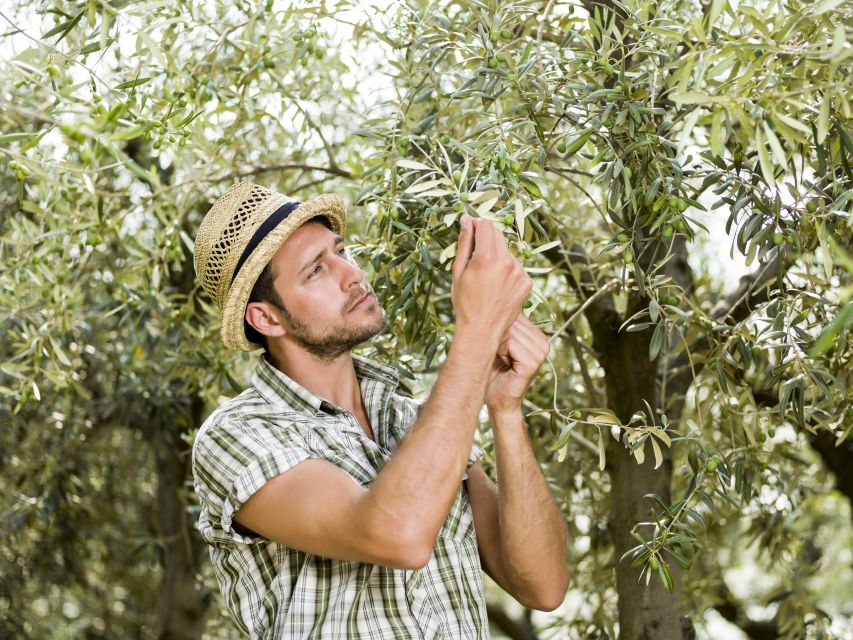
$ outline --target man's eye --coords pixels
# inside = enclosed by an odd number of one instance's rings
[[[319,265],[313,269],[309,275],[309,277],[313,276],[314,275],[320,270],[321,266]]]

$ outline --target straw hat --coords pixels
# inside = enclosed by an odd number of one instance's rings
[[[261,346],[248,341],[244,331],[245,312],[251,292],[260,273],[288,237],[305,222],[317,216],[326,217],[337,234],[344,235],[347,217],[343,200],[336,194],[321,194],[301,203],[272,190],[250,182],[241,182],[230,187],[213,205],[202,221],[195,240],[194,263],[196,276],[205,292],[214,300],[221,311],[221,338],[228,348],[246,351],[257,349]]]

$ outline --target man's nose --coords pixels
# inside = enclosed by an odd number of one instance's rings
[[[344,276],[342,282],[343,286],[346,291],[350,290],[354,284],[360,284],[365,280],[366,274],[354,260],[350,257],[343,258],[342,267]]]

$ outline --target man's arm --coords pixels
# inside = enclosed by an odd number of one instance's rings
[[[267,482],[239,508],[234,520],[259,534],[290,547],[327,557],[409,568],[421,567],[428,561],[437,536],[458,491],[466,466],[479,413],[500,338],[510,328],[533,284],[518,261],[509,252],[505,240],[489,221],[483,221],[474,229],[470,219],[464,220],[453,268],[452,299],[457,322],[456,334],[438,379],[416,422],[367,490],[334,465],[323,460],[305,460]]]
[[[563,599],[569,580],[566,564],[566,534],[560,513],[552,497],[530,446],[521,409],[524,397],[534,377],[550,351],[550,342],[538,327],[521,312],[499,345],[485,396],[495,441],[498,489],[479,468],[470,472],[468,485],[482,559],[492,577],[506,590],[526,605],[538,609],[553,610]]]
[[[481,559],[486,571],[498,585],[527,607],[547,611],[557,608],[563,601],[569,582],[566,560],[566,531],[563,519],[533,453],[521,411],[505,414],[489,413],[494,435],[498,486],[486,474],[478,462],[468,472],[467,488],[471,500]]]

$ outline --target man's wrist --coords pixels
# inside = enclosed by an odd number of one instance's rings
[[[452,344],[457,344],[465,350],[469,350],[475,354],[488,356],[489,363],[494,356],[500,343],[500,337],[492,335],[488,332],[479,327],[474,327],[466,325],[457,325],[455,329],[454,336]]]
[[[517,405],[503,407],[491,406],[487,403],[487,408],[490,420],[493,424],[496,423],[502,424],[523,422],[523,415],[520,403]]]

